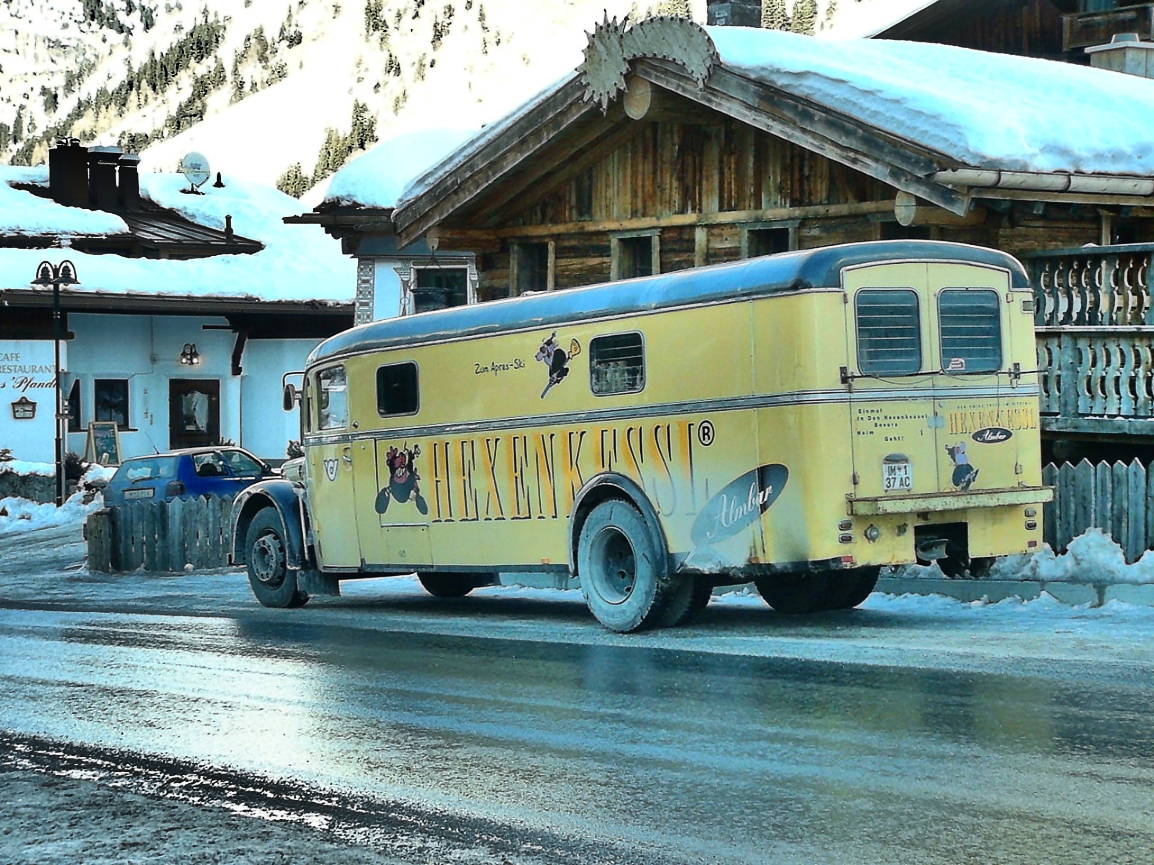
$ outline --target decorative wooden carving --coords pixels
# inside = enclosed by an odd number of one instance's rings
[[[604,21],[589,33],[584,62],[579,70],[585,87],[584,101],[599,103],[603,112],[607,111],[609,104],[627,89],[626,76],[630,69],[630,61],[643,58],[667,60],[683,67],[699,88],[704,88],[715,66],[720,60],[717,49],[703,27],[685,18],[662,16],[647,19],[629,28],[627,15],[619,24],[615,16],[611,21],[606,12]]]

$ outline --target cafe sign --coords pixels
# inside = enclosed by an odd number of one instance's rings
[[[0,340],[0,446],[10,449],[17,459],[47,463],[54,461],[56,381],[55,346],[53,340]],[[61,344],[61,366],[65,369],[66,342]]]

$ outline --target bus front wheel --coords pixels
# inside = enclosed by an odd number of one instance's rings
[[[694,586],[690,578],[669,573],[668,558],[654,532],[640,512],[628,502],[612,500],[597,504],[590,512],[581,530],[577,553],[578,575],[587,605],[599,622],[610,630],[625,633],[652,627],[673,625],[683,617],[691,601]]]
[[[266,507],[254,517],[250,525],[246,539],[247,553],[246,557],[248,578],[254,595],[263,606],[277,608],[292,608],[304,606],[309,596],[297,588],[296,572],[287,568],[287,550],[285,534],[280,518],[275,509]]]

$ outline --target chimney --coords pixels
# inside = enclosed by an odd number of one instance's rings
[[[234,238],[231,215],[225,215],[225,236],[227,242],[232,242]]]
[[[122,209],[132,211],[140,209],[139,177],[139,169],[140,155],[127,153],[119,155],[118,162],[118,199],[119,205]]]
[[[76,138],[60,139],[49,152],[49,192],[52,199],[65,206],[82,207],[87,206],[89,198],[87,164],[87,150]]]
[[[762,27],[762,0],[707,0],[707,24],[712,25],[729,26]]]
[[[1091,66],[1147,78],[1154,78],[1154,43],[1140,41],[1139,35],[1135,33],[1113,34],[1110,43],[1086,48],[1085,52],[1090,55]]]
[[[88,205],[100,210],[114,210],[118,208],[117,177],[117,166],[121,152],[119,148],[99,147],[90,149],[88,153],[89,185]]]

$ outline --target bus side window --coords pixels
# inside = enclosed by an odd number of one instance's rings
[[[922,352],[918,296],[912,289],[861,289],[856,296],[857,344],[859,370],[864,374],[880,376],[913,374],[919,372],[922,366]]]
[[[939,296],[939,319],[942,363],[944,371],[959,373],[990,373],[999,370],[1002,360],[1002,346],[999,295],[991,290],[944,289]]]
[[[338,365],[317,373],[318,430],[346,428],[348,424],[348,400],[345,367]]]
[[[419,393],[417,364],[410,362],[381,366],[377,371],[377,402],[378,412],[382,417],[396,415],[409,415],[417,413],[419,406]]]
[[[590,343],[590,371],[592,392],[596,395],[605,395],[638,392],[645,387],[644,347],[642,335],[636,332],[593,338]]]

